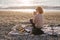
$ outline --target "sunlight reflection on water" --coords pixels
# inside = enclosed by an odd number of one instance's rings
[[[17,11],[20,12],[18,11],[23,12],[33,12],[37,10],[34,9],[0,9],[0,11]],[[60,10],[48,9],[43,9],[43,11],[50,12],[48,11],[59,12]]]

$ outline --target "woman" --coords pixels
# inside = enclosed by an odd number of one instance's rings
[[[43,11],[42,7],[37,7],[36,10],[33,20],[33,22],[31,22],[33,27],[32,32],[32,34],[37,35],[44,34],[44,33],[41,29],[43,26],[43,17],[42,13],[43,15]],[[31,21],[31,20],[30,19],[30,21]]]
[[[43,25],[43,11],[42,7],[37,7],[36,10],[36,14],[33,21],[34,21],[36,28],[41,28]]]

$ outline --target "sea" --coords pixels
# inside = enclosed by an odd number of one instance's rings
[[[43,6],[45,11],[47,10],[48,11],[60,11],[60,0],[37,0],[39,1],[35,0],[0,0],[0,11],[21,11],[28,12],[32,12],[36,10],[29,7],[36,6]],[[22,9],[20,8],[17,7],[22,7]],[[25,5],[26,7],[24,10]],[[28,5],[29,8],[27,8]],[[14,9],[14,7],[15,7],[15,8]]]

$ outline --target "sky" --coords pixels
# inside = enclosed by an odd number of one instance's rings
[[[60,0],[0,0],[0,8],[6,8],[10,7],[21,6],[36,6],[40,5],[47,6],[59,6],[60,8]],[[26,10],[24,9],[22,9],[22,11],[25,10],[23,11],[28,11],[28,10],[31,11],[33,10],[29,9],[26,9]],[[1,12],[2,9],[0,9]],[[17,11],[18,10],[14,9],[15,10]],[[58,9],[60,10],[59,7]],[[21,11],[19,10],[19,8],[18,11]],[[55,10],[54,8],[53,10]],[[10,9],[9,8],[9,10],[10,10]],[[50,9],[49,8],[49,10],[50,10]]]
[[[39,5],[52,6],[60,6],[60,0],[0,0],[0,7],[5,6],[5,7],[10,6],[28,6],[35,5]]]

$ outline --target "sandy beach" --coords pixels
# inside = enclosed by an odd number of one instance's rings
[[[0,40],[10,40],[11,37],[8,36],[8,34],[11,30],[12,27],[18,24],[20,24],[20,22],[25,20],[29,21],[29,19],[33,17],[33,14],[28,12],[23,12],[11,11],[0,11],[0,33],[1,31],[0,36]],[[50,24],[53,20],[55,24],[60,24],[60,12],[46,12],[42,15],[44,15],[44,24]],[[56,19],[56,20],[55,21],[55,19]],[[50,21],[51,21],[51,22],[50,23]]]

